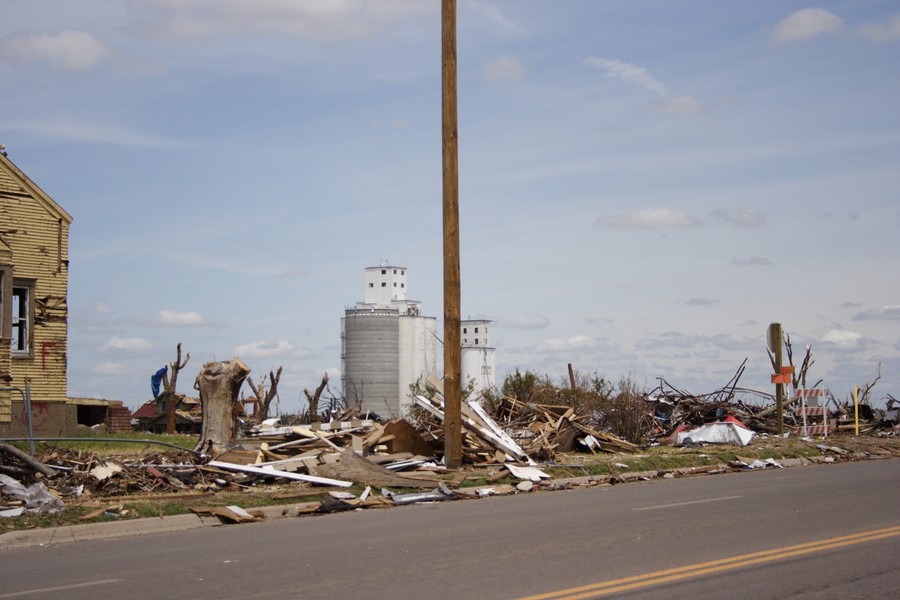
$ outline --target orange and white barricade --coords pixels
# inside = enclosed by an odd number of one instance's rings
[[[819,398],[826,398],[831,395],[827,389],[816,388],[812,389],[798,389],[795,399],[799,398],[801,402],[800,406],[796,411],[796,416],[802,416],[803,424],[795,428],[795,433],[805,436],[812,435],[821,435],[825,437],[832,432],[833,425],[829,423],[828,416],[828,412],[826,406],[820,406]],[[822,419],[821,424],[809,424],[808,419],[813,417]]]

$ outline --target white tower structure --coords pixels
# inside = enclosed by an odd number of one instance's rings
[[[494,388],[496,384],[495,348],[491,346],[490,339],[491,320],[461,320],[461,384],[464,390],[472,383],[474,387],[468,399],[475,399],[484,391]]]
[[[359,403],[363,411],[372,411],[384,418],[402,417],[412,403],[409,387],[437,372],[437,318],[420,316],[420,302],[407,299],[407,269],[382,261],[380,265],[365,268],[365,301],[347,308],[341,322],[342,354],[342,385],[344,397],[349,404]]]

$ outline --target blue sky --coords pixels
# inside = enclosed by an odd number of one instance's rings
[[[811,344],[815,363],[810,373],[841,397],[881,373],[874,398],[900,397],[900,250],[900,5],[893,1],[692,1],[460,0],[458,7],[459,124],[462,314],[493,320],[499,376],[517,367],[562,378],[567,365],[614,380],[629,374],[650,389],[659,377],[698,394],[722,387],[747,357],[743,386],[771,391],[764,336],[769,322],[782,322],[799,356]],[[179,391],[188,392],[202,363],[241,356],[257,378],[282,365],[281,411],[293,411],[326,370],[339,391],[340,321],[344,308],[363,299],[363,269],[385,259],[410,269],[409,297],[422,301],[424,314],[442,317],[440,17],[439,0],[0,0],[0,85],[4,91],[0,138],[11,159],[75,218],[70,237],[69,394],[120,399],[133,407],[150,397],[149,375],[173,358],[178,341],[192,358],[179,379]]]

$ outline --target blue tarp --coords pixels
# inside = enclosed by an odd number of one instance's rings
[[[167,366],[165,366],[158,370],[155,374],[151,376],[151,389],[154,399],[158,398],[160,391],[160,387],[163,377],[167,372]]]

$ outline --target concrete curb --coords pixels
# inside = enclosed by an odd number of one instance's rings
[[[173,532],[199,528],[226,525],[216,517],[191,514],[184,514],[155,518],[144,518],[119,521],[111,521],[37,529],[13,531],[0,535],[0,551],[55,544],[135,536],[143,534]],[[309,503],[262,507],[251,510],[263,512],[266,520],[298,516],[298,510],[309,508]]]
[[[178,531],[206,526],[203,518],[193,514],[186,514],[166,517],[134,519],[126,521],[113,521],[28,530],[13,531],[0,535],[0,551],[4,550],[61,543],[123,537],[148,533]]]

